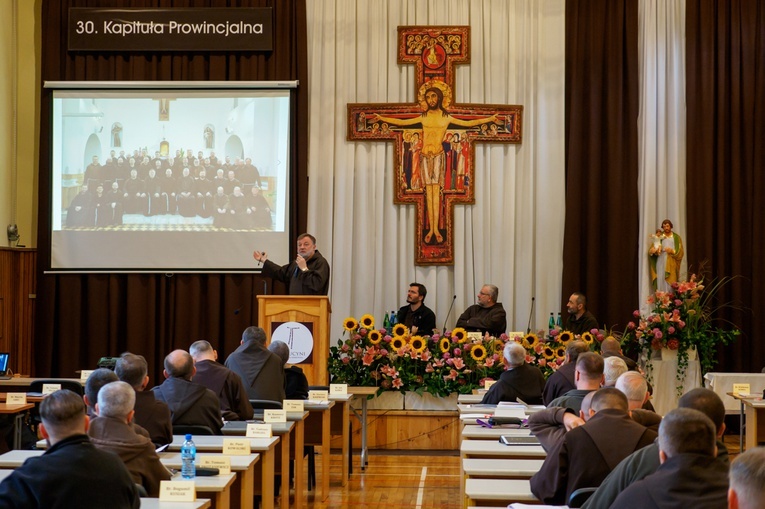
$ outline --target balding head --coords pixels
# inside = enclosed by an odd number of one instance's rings
[[[615,387],[625,394],[629,402],[630,410],[641,408],[646,401],[648,393],[647,382],[642,374],[635,371],[626,371],[617,379]]]
[[[505,346],[503,353],[507,366],[511,368],[519,367],[525,363],[526,351],[522,345],[514,341],[509,341]]]
[[[601,344],[601,350],[603,354],[621,354],[621,347],[619,341],[614,338],[610,336],[605,338]]]
[[[620,391],[613,388],[604,388],[595,392],[592,398],[591,412],[596,413],[602,410],[608,409],[615,410],[625,413],[629,411],[627,397]]]
[[[624,360],[619,357],[613,356],[604,358],[604,387],[614,387],[618,378],[623,374],[627,372],[628,368]]]
[[[190,347],[189,352],[195,362],[200,362],[206,360],[210,360],[214,361],[217,360],[217,353],[209,342],[204,340],[200,340],[193,343]]]
[[[167,378],[181,378],[190,381],[194,374],[195,370],[192,357],[188,352],[178,349],[167,355],[164,361],[164,376]]]
[[[97,412],[100,417],[108,417],[118,419],[125,422],[130,422],[133,414],[135,403],[135,392],[129,384],[120,381],[116,381],[106,385],[100,390],[98,395]]]
[[[580,354],[590,351],[585,341],[580,340],[576,340],[570,342],[566,348],[566,362],[576,362]]]

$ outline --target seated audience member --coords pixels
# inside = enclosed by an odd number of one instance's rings
[[[621,359],[617,357],[611,357],[607,358],[604,358],[604,382],[603,387],[614,387],[619,376],[628,371],[626,363]]]
[[[592,398],[598,391],[592,391],[585,396],[582,401],[580,410],[578,414],[574,413],[571,409],[560,407],[551,407],[532,413],[527,420],[528,426],[532,435],[536,436],[544,449],[549,452],[555,449],[561,442],[565,433],[575,428],[584,424],[590,417],[589,412],[591,405]]]
[[[134,415],[135,391],[128,383],[117,381],[105,385],[98,394],[96,409],[98,416],[91,421],[88,433],[96,448],[116,454],[123,461],[135,483],[143,486],[150,497],[159,497],[160,480],[170,480],[171,474],[161,463],[154,446],[149,438],[136,433],[130,425]]]
[[[585,294],[576,292],[571,295],[567,305],[568,317],[564,328],[577,336],[585,332],[589,332],[593,329],[598,329],[598,323],[593,314],[586,309],[587,300]]]
[[[613,470],[598,488],[596,492],[584,503],[583,508],[597,509],[603,507],[610,507],[618,495],[632,484],[655,472],[660,464],[658,443],[654,443],[630,455]],[[717,443],[718,449],[717,461],[723,464],[726,469],[729,462],[727,450],[721,439],[725,430],[724,420],[725,410],[722,400],[713,391],[703,388],[696,388],[683,395],[678,402],[679,408],[691,408],[701,412],[712,420],[716,427],[718,439]]]
[[[95,405],[97,402],[97,397],[98,393],[103,386],[107,384],[118,380],[117,375],[109,369],[105,368],[100,368],[93,371],[89,376],[85,383],[83,399],[87,407],[88,416],[91,418],[95,417]]]
[[[557,370],[551,374],[546,383],[543,394],[543,404],[548,405],[553,400],[572,390],[576,389],[575,376],[576,362],[580,354],[589,351],[587,344],[583,340],[570,341],[566,348],[565,363]]]
[[[235,373],[217,362],[217,351],[213,349],[209,342],[201,340],[192,344],[189,351],[195,363],[196,373],[193,378],[194,382],[202,385],[213,391],[219,397],[222,416],[227,421],[247,420],[253,418],[253,410],[248,398],[246,390],[240,377]]]
[[[423,303],[427,294],[427,290],[425,286],[419,283],[410,283],[407,295],[407,304],[399,309],[397,315],[397,321],[407,326],[410,330],[411,334],[431,335],[436,327],[436,318],[434,312]]]
[[[285,377],[282,359],[266,348],[266,333],[261,327],[249,326],[243,333],[239,347],[229,355],[224,365],[239,375],[244,383],[249,399],[258,399],[280,401],[285,400]]]
[[[631,485],[618,496],[612,506],[622,509],[655,509],[679,507],[692,507],[696,509],[713,509],[726,507],[728,488],[727,467],[716,460],[717,452],[715,426],[709,417],[697,410],[686,408],[678,408],[669,412],[662,420],[659,430],[659,455],[661,464],[654,473]]]
[[[542,404],[542,393],[545,383],[544,374],[535,366],[525,363],[526,351],[522,345],[514,341],[509,341],[503,351],[504,362],[506,369],[500,376],[498,381],[487,391],[482,400],[481,404],[496,404],[502,401],[510,401],[514,402],[519,398],[524,402],[530,404]]]
[[[480,332],[483,334],[487,332],[491,335],[497,337],[506,331],[507,327],[506,320],[506,313],[502,304],[497,302],[498,296],[498,287],[487,284],[482,287],[477,296],[478,303],[467,308],[457,320],[456,327],[461,327],[470,332]]]
[[[290,353],[289,345],[281,341],[273,341],[268,345],[268,350],[277,355],[282,361],[284,367],[285,381],[285,399],[302,399],[304,400],[308,398],[309,387],[307,379],[301,368],[295,365],[288,364]]]
[[[140,501],[137,488],[123,462],[113,454],[99,450],[93,445],[86,434],[89,422],[86,412],[86,406],[82,398],[69,390],[59,390],[45,397],[40,405],[41,422],[40,430],[49,447],[43,455],[26,460],[23,465],[12,472],[0,485],[0,507],[7,509],[21,508],[58,509],[80,508],[107,509],[139,508]]]
[[[756,447],[748,450],[739,456],[732,462],[730,470],[730,486],[728,492],[728,509],[760,509],[765,507],[765,447]]]
[[[171,443],[173,439],[171,413],[167,404],[156,399],[153,391],[146,390],[149,380],[147,362],[143,356],[127,352],[118,359],[115,368],[115,373],[120,380],[129,384],[135,390],[134,422],[144,428],[149,434],[151,440],[157,447]]]
[[[620,390],[627,397],[632,418],[637,422],[648,428],[658,432],[658,428],[661,421],[661,416],[652,411],[643,409],[643,405],[647,402],[649,397],[647,381],[643,375],[636,371],[626,371],[617,380],[615,385],[616,389]],[[607,361],[617,358],[611,357],[605,360]]]
[[[221,434],[222,422],[219,400],[215,393],[202,385],[192,382],[195,371],[193,360],[188,352],[181,350],[174,350],[165,359],[163,372],[165,379],[161,385],[155,386],[152,390],[157,398],[167,404],[171,412],[172,425],[199,425],[209,427],[214,434]]]
[[[623,459],[634,451],[651,444],[656,437],[656,433],[634,422],[629,416],[627,399],[618,389],[606,388],[598,391],[594,394],[587,422],[565,433],[560,445],[548,454],[539,472],[530,479],[531,492],[545,504],[564,505],[573,491],[580,488],[598,486],[608,474]]]
[[[553,400],[546,406],[551,407],[562,407],[572,409],[575,413],[579,412],[582,400],[586,394],[599,389],[603,382],[604,378],[603,374],[604,364],[602,357],[592,352],[586,352],[579,355],[576,362],[575,377],[576,388]]]
[[[628,370],[637,370],[637,363],[632,359],[623,355],[620,343],[614,338],[609,336],[602,341],[601,346],[601,354],[604,359],[615,357],[622,359],[628,367]]]

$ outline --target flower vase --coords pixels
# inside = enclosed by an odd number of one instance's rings
[[[675,350],[667,348],[662,348],[661,351],[661,358],[663,361],[672,360],[677,360],[678,352],[678,350]]]

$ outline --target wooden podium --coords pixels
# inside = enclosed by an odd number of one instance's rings
[[[328,385],[328,377],[327,362],[329,354],[329,332],[331,307],[327,296],[310,296],[258,295],[258,325],[266,331],[268,344],[277,328],[282,335],[286,329],[304,330],[303,326],[309,330],[312,335],[312,350],[306,359],[296,363],[304,372],[310,385]],[[292,344],[291,350],[297,350]],[[293,323],[297,327],[289,327]]]

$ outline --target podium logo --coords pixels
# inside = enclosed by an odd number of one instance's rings
[[[305,324],[298,322],[286,322],[279,325],[272,333],[271,341],[280,341],[286,343],[290,349],[290,353],[289,364],[298,364],[309,358],[312,352],[314,343],[312,333]]]

